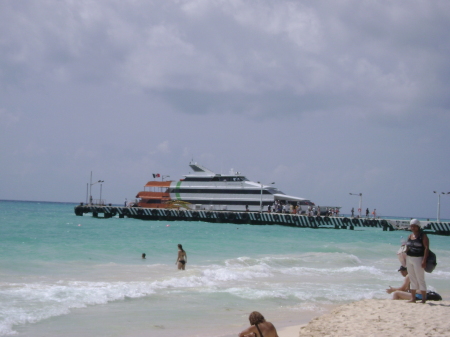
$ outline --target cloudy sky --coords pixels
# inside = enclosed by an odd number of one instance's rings
[[[254,181],[273,182],[285,193],[310,199],[320,205],[339,205],[347,213],[358,204],[358,197],[348,193],[363,193],[363,208],[375,208],[381,216],[436,217],[438,197],[433,191],[450,192],[450,1],[384,1],[344,0],[340,1],[198,0],[23,1],[5,0],[0,2],[0,199],[84,202],[91,171],[94,180],[103,179],[102,193],[107,202],[118,203],[132,199],[155,172],[177,180],[190,171],[188,164],[193,159],[214,171],[225,173],[232,167]],[[450,195],[441,197],[441,218],[450,218]],[[93,198],[99,198],[99,186],[93,185]]]

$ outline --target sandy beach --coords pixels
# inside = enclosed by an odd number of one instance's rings
[[[279,330],[280,337],[307,337],[338,336],[362,336],[366,337],[375,336],[379,337],[398,336],[450,336],[450,301],[429,302],[425,304],[417,303],[409,303],[405,301],[379,300],[370,299],[343,305],[335,309],[330,313],[313,319],[307,325],[293,326]]]
[[[299,330],[303,327],[307,325],[305,324],[303,325],[298,325],[286,327],[279,330],[277,330],[279,337],[298,337],[299,335]]]

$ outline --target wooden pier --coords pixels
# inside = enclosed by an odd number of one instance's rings
[[[94,218],[111,218],[115,216],[122,218],[126,217],[135,219],[159,221],[200,221],[216,223],[248,224],[251,225],[276,225],[296,227],[345,229],[352,230],[359,227],[370,227],[383,229],[383,231],[392,231],[400,229],[396,225],[399,221],[395,220],[360,218],[317,216],[310,216],[294,214],[273,213],[263,212],[241,212],[219,211],[197,210],[186,210],[162,208],[125,207],[113,206],[84,205],[77,205],[74,210],[76,215],[80,216],[91,213]],[[450,223],[446,222],[428,222],[424,228],[425,233],[444,235],[450,235]]]
[[[369,227],[380,228],[386,231],[396,230],[389,222],[383,219],[364,219],[341,217],[315,216],[309,216],[293,214],[249,212],[213,211],[203,210],[188,210],[153,208],[127,207],[86,205],[77,205],[74,210],[77,216],[91,213],[93,217],[110,218],[116,216],[120,218],[132,218],[144,220],[177,221],[199,221],[217,223],[249,224],[256,225],[280,225],[298,227],[347,229],[352,230],[356,227]]]
[[[120,218],[129,218],[145,220],[162,221],[199,221],[217,223],[248,224],[251,225],[276,225],[296,227],[348,229],[353,230],[359,227],[368,227],[379,228],[385,231],[392,231],[400,229],[397,225],[399,221],[395,220],[360,218],[317,216],[310,216],[294,214],[273,213],[263,212],[242,212],[198,210],[191,210],[160,208],[127,207],[113,206],[86,205],[79,205],[74,208],[75,214],[78,216],[91,213],[93,217],[100,218],[110,218],[117,216]],[[444,235],[450,235],[450,223],[446,222],[428,222],[424,228],[425,233]]]
[[[328,228],[353,230],[357,228],[369,227],[382,229],[384,231],[392,231],[405,229],[405,227],[398,227],[400,222],[405,223],[410,221],[403,221],[384,219],[337,217],[319,216],[311,216],[291,214],[261,212],[240,212],[205,210],[193,210],[158,208],[124,207],[117,206],[89,205],[84,205],[80,204],[74,208],[75,214],[78,216],[91,213],[93,217],[100,218],[109,218],[117,216],[120,218],[131,218],[144,220],[161,221],[200,221],[214,223],[248,224],[255,225],[278,225],[295,227],[314,228]],[[450,223],[446,222],[427,222],[424,231],[429,234],[450,235]]]

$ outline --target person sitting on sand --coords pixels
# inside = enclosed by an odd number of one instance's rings
[[[241,337],[278,337],[276,329],[272,323],[266,321],[262,314],[254,310],[249,316],[249,321],[251,326],[243,331],[237,336]]]
[[[181,270],[185,270],[185,265],[187,262],[187,255],[186,253],[183,249],[181,244],[178,244],[178,255],[177,259],[176,264],[178,264],[178,269]]]
[[[405,278],[403,283],[401,287],[396,288],[392,288],[390,285],[389,288],[385,291],[389,294],[393,293],[393,299],[396,300],[411,300],[412,296],[410,292],[410,280],[407,269],[403,266],[401,266],[398,270],[402,275]]]

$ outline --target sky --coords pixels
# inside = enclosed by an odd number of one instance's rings
[[[0,199],[75,202],[84,202],[91,172],[94,181],[102,180],[102,198],[111,203],[123,203],[126,198],[131,201],[156,172],[177,181],[190,171],[188,164],[193,160],[218,173],[226,173],[232,168],[252,180],[271,183],[287,194],[310,199],[318,205],[340,206],[344,214],[358,208],[359,197],[348,193],[362,193],[362,208],[377,209],[378,215],[437,218],[438,192],[450,192],[450,1],[386,1],[344,0],[340,1],[190,0],[28,1],[5,0],[0,3]],[[440,217],[450,219],[450,198],[450,194],[440,197]],[[93,199],[99,198],[100,183],[92,186]]]

